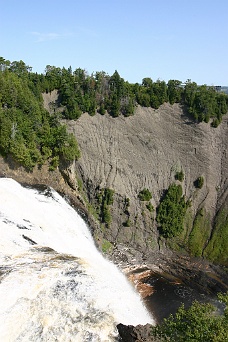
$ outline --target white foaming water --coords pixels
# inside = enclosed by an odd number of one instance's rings
[[[0,342],[23,341],[79,341],[98,342],[115,341],[117,335],[116,324],[120,323],[133,325],[151,323],[155,323],[142,303],[139,296],[116,266],[103,258],[96,248],[91,235],[84,221],[77,213],[62,197],[52,190],[45,194],[33,189],[24,188],[19,184],[11,179],[1,178],[0,183],[0,302]]]

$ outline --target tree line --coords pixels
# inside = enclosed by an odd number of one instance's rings
[[[32,68],[21,61],[15,61],[11,62],[0,56],[0,152],[4,155],[10,154],[20,163],[31,170],[36,164],[41,164],[49,159],[51,168],[57,167],[60,159],[72,160],[79,157],[80,153],[75,138],[67,133],[65,126],[59,124],[59,118],[77,120],[85,111],[94,116],[97,112],[103,115],[107,113],[115,118],[121,115],[128,116],[133,115],[137,105],[156,109],[164,103],[169,102],[170,104],[181,103],[196,122],[208,122],[212,117],[212,126],[217,127],[221,121],[223,116],[228,110],[228,97],[225,93],[219,92],[215,88],[204,85],[200,86],[189,80],[184,84],[177,80],[169,80],[168,83],[159,80],[155,81],[148,77],[143,79],[141,84],[137,83],[132,84],[122,78],[116,70],[111,77],[103,71],[89,74],[84,69],[78,68],[73,71],[71,67],[67,68],[61,68],[49,65],[46,66],[44,73],[40,74],[32,72]],[[55,89],[59,92],[59,103],[63,109],[60,114],[49,114],[43,107],[42,93],[48,93]]]
[[[185,106],[188,112],[196,122],[209,122],[211,117],[213,120],[212,125],[216,128],[221,121],[223,115],[227,113],[228,109],[228,98],[227,94],[217,91],[216,88],[203,85],[200,86],[189,80],[183,85],[181,81],[175,80],[169,80],[168,83],[158,80],[153,82],[151,78],[144,78],[141,85],[138,83],[132,84],[122,78],[116,70],[111,77],[103,71],[92,73],[90,76],[85,70],[78,68],[73,73],[71,67],[67,69],[63,68],[62,69],[51,66],[47,66],[45,70],[45,76],[40,75],[41,79],[42,91],[48,92],[54,89],[58,89],[61,103],[65,106],[65,110],[63,114],[67,119],[77,119],[82,113],[87,112],[92,116],[97,112],[103,115],[107,112],[114,117],[121,115],[128,116],[133,115],[137,105],[157,109],[167,101],[171,104],[180,103]]]
[[[125,116],[133,115],[136,106],[151,107],[155,109],[159,108],[163,103],[168,102],[171,104],[180,103],[185,106],[191,116],[198,122],[209,122],[210,118],[214,119],[212,124],[215,128],[221,121],[223,115],[227,113],[228,109],[228,95],[217,90],[217,87],[213,87],[205,85],[198,85],[190,80],[187,80],[184,84],[178,80],[169,80],[168,83],[160,80],[154,81],[150,77],[143,78],[142,83],[138,83],[132,84],[122,78],[116,70],[111,77],[103,71],[99,72],[95,72],[90,75],[84,69],[78,68],[73,71],[71,67],[67,68],[63,68],[47,65],[43,74],[32,73],[32,68],[28,66],[22,61],[9,62],[0,57],[0,70],[8,69],[24,79],[27,75],[27,79],[30,88],[37,98],[43,92],[50,92],[55,89],[59,90],[61,104],[64,106],[63,116],[67,119],[77,119],[82,113],[87,112],[92,116],[97,112],[104,115],[106,111],[115,118],[121,114]]]
[[[204,85],[200,86],[188,79],[185,84],[178,80],[169,80],[168,83],[160,80],[154,81],[150,78],[144,78],[141,85],[138,83],[132,84],[122,78],[116,70],[111,77],[103,71],[92,73],[90,76],[85,70],[78,68],[73,73],[71,68],[57,68],[53,66],[47,66],[45,70],[45,75],[35,76],[42,79],[40,81],[42,87],[42,91],[48,92],[54,89],[59,89],[60,101],[65,107],[63,114],[66,119],[77,119],[82,113],[87,112],[92,116],[97,112],[103,115],[107,112],[113,117],[117,117],[122,114],[126,117],[134,114],[135,109],[137,105],[157,109],[166,102],[172,104],[177,103],[181,103],[196,122],[208,122],[212,118],[212,126],[217,127],[221,121],[223,115],[227,113],[228,109],[228,98],[227,94],[217,91],[217,88]]]

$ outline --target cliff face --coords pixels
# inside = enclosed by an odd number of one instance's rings
[[[201,223],[204,227],[204,233],[202,237],[201,252],[206,248],[215,228],[214,220],[220,209],[224,212],[228,197],[228,168],[227,153],[228,141],[227,137],[228,129],[228,116],[224,117],[222,122],[216,130],[206,123],[195,123],[186,115],[178,104],[171,105],[165,104],[157,110],[146,108],[138,107],[134,116],[113,118],[107,115],[99,115],[91,116],[84,114],[76,121],[67,121],[68,129],[75,134],[82,152],[82,156],[76,164],[76,171],[83,182],[86,193],[91,203],[95,203],[96,197],[100,189],[109,188],[115,190],[114,203],[110,207],[112,222],[109,228],[105,228],[103,232],[105,238],[114,243],[125,243],[142,251],[150,249],[156,250],[164,246],[163,242],[158,243],[158,233],[155,221],[156,211],[162,196],[172,182],[176,182],[182,185],[184,195],[193,202],[188,212],[185,224],[185,232],[175,241],[189,249],[189,236],[193,244],[198,235],[194,233],[194,224],[201,208]],[[150,189],[152,196],[151,202],[155,210],[151,212],[146,208],[146,202],[139,201],[138,194],[144,188]],[[204,185],[200,190],[194,185],[199,176],[204,177]],[[182,170],[184,174],[184,179],[181,183],[175,179],[175,175]],[[126,198],[128,203],[126,208]]]
[[[110,245],[105,239],[116,245],[122,244],[144,253],[152,251],[165,251],[167,246],[176,249],[185,249],[193,255],[205,257],[219,263],[227,264],[228,248],[227,244],[228,236],[228,163],[227,157],[228,145],[228,115],[224,116],[221,124],[216,128],[212,128],[208,123],[194,123],[184,112],[179,104],[170,105],[166,103],[157,110],[138,106],[134,115],[126,118],[122,116],[115,118],[105,115],[98,114],[91,116],[84,114],[76,121],[66,121],[68,128],[77,138],[82,154],[81,158],[72,165],[60,165],[59,170],[49,172],[48,167],[36,168],[31,173],[27,173],[20,167],[8,158],[7,163],[0,159],[1,175],[11,177],[19,181],[31,184],[42,183],[52,186],[57,190],[75,199],[81,208],[87,203],[83,200],[84,194],[95,209],[99,207],[99,197],[102,193],[102,189],[109,188],[114,190],[114,201],[108,208],[112,219],[109,225],[94,225],[95,238],[100,246],[105,250],[109,249]],[[176,238],[169,240],[162,239],[159,235],[156,220],[156,209],[169,185],[175,182],[182,185],[183,193],[192,203],[186,214],[183,233]],[[44,94],[44,107],[52,113],[52,104],[58,101],[57,91],[50,94]],[[141,201],[138,196],[140,191],[145,188],[149,189],[152,194],[150,211],[147,202]],[[199,177],[203,177],[204,183],[202,189],[196,188],[196,181]],[[181,171],[185,174],[182,183],[175,179],[176,174]]]

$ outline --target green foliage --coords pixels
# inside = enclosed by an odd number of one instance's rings
[[[222,264],[227,266],[228,264],[228,243],[227,245],[228,237],[228,210],[224,208],[220,210],[215,219],[215,223],[213,233],[211,238],[205,250],[203,255],[208,259],[216,263]]]
[[[104,115],[106,111],[105,112],[105,108],[104,103],[101,103],[99,108],[98,111],[101,115]]]
[[[181,81],[175,80],[169,80],[168,83],[168,90],[167,88],[168,98],[170,103],[173,104],[177,102],[181,102],[181,100],[182,88],[180,87],[181,83]]]
[[[147,205],[146,203],[146,208],[151,212],[155,211],[154,210],[154,208],[151,202],[150,201]]]
[[[89,75],[84,69],[78,68],[73,72],[71,66],[68,69],[47,65],[44,74],[32,73],[31,68],[22,61],[10,62],[1,57],[0,62],[0,95],[1,107],[5,109],[19,108],[24,114],[32,116],[35,114],[34,120],[36,120],[38,112],[43,111],[41,92],[49,92],[57,88],[59,95],[59,104],[64,109],[61,114],[63,118],[71,120],[77,120],[86,111],[92,116],[98,112],[103,115],[107,112],[114,117],[121,115],[127,117],[134,114],[135,109],[138,104],[145,107],[159,108],[163,103],[168,102],[172,104],[176,102],[184,104],[191,116],[198,122],[204,121],[208,123],[211,117],[213,120],[211,125],[216,128],[221,121],[223,116],[228,110],[228,97],[226,94],[217,92],[213,87],[199,86],[195,83],[188,80],[185,85],[177,80],[169,80],[167,84],[163,81],[158,80],[155,82],[150,78],[144,78],[141,84],[130,84],[122,78],[117,71],[111,76],[102,71]],[[31,156],[32,162],[25,156],[23,164],[33,165],[35,162]],[[66,159],[71,158],[71,153],[66,153],[63,149],[60,153],[65,154]],[[4,135],[9,128],[6,122],[6,128],[2,135]],[[39,118],[36,127],[40,127]],[[8,143],[6,139],[6,149],[9,148]],[[30,129],[34,129],[34,125],[30,125]],[[27,128],[27,135],[31,134]],[[48,149],[49,146],[41,146]]]
[[[81,178],[77,178],[77,181],[78,191],[81,192],[83,191],[83,182]]]
[[[161,341],[190,342],[221,342],[228,341],[228,332],[227,328],[228,324],[228,313],[227,309],[228,297],[228,294],[220,294],[218,298],[226,304],[226,308],[223,315],[215,314],[216,308],[210,304],[202,304],[196,301],[187,309],[185,309],[183,304],[174,316],[172,315],[167,319],[160,325],[152,328],[152,335],[157,337]]]
[[[137,83],[134,87],[134,95],[135,93],[137,103],[145,107],[151,107],[156,109],[165,102],[168,101],[167,90],[167,86],[165,82],[163,81],[158,80],[157,82],[153,82],[150,78],[144,78],[142,81],[142,86],[139,86]]]
[[[92,204],[88,202],[88,200],[84,194],[83,193],[83,197],[86,203],[87,203],[87,207],[90,214],[92,216],[98,221],[99,221],[99,212],[98,214],[96,209]]]
[[[130,213],[129,213],[130,199],[129,198],[125,197],[123,210],[124,212],[128,217],[129,219]]]
[[[54,156],[56,157],[52,158],[51,163],[50,161],[49,171],[53,171],[58,167],[59,163],[59,157],[58,156]]]
[[[135,110],[135,102],[133,98],[128,96],[127,96],[121,100],[121,110],[122,114],[126,117],[133,115]]]
[[[217,118],[214,118],[211,124],[212,127],[217,128],[219,124],[219,123],[222,121]]]
[[[184,179],[184,174],[182,170],[181,171],[176,173],[175,178],[175,179],[180,181],[181,183]]]
[[[112,218],[109,208],[107,204],[103,204],[102,209],[102,222],[104,222],[107,226],[111,226],[110,225],[112,221]]]
[[[152,195],[150,191],[149,190],[149,189],[144,188],[144,189],[140,191],[138,196],[141,202],[142,201],[149,201],[152,197]]]
[[[161,202],[158,208],[157,215],[156,219],[160,226],[160,233],[166,238],[170,237],[174,237],[180,234],[184,230],[183,223],[184,218],[188,206],[185,200],[184,196],[182,196],[182,189],[181,185],[172,184],[169,187],[167,192]]]
[[[113,203],[114,190],[107,188],[104,189],[104,194],[103,201],[108,205],[112,205]]]
[[[9,67],[0,72],[0,153],[5,156],[10,155],[14,158],[14,160],[31,171],[36,164],[42,165],[46,160],[50,160],[50,169],[54,169],[58,166],[58,162],[60,158],[70,161],[79,158],[80,154],[75,138],[67,133],[66,127],[60,124],[55,116],[50,116],[48,112],[44,110],[41,98],[41,87],[36,75],[29,73],[30,68],[25,65],[23,61],[10,63]]]
[[[112,250],[113,246],[108,240],[103,239],[102,246],[102,252],[105,253],[106,253]]]
[[[198,177],[198,179],[194,182],[196,183],[194,183],[197,188],[201,189],[202,188],[204,183],[204,179],[203,176],[202,176]]]
[[[222,116],[227,112],[228,106],[227,95],[222,93],[217,93],[213,87],[199,86],[195,83],[188,80],[184,87],[179,80],[170,80],[167,85],[164,81],[157,80],[155,83],[149,78],[143,78],[142,85],[136,84],[130,84],[120,77],[119,73],[116,70],[111,77],[103,72],[97,72],[89,76],[85,70],[78,68],[73,73],[64,68],[62,69],[47,65],[44,80],[40,77],[34,79],[41,89],[48,91],[55,89],[59,90],[61,97],[61,101],[65,108],[64,116],[69,119],[76,119],[84,112],[94,115],[97,111],[103,115],[106,111],[115,118],[121,114],[128,116],[133,114],[137,103],[145,107],[159,108],[159,106],[168,101],[172,104],[176,102],[185,104],[189,112],[195,120],[208,122],[211,117],[214,119],[212,124],[215,128],[221,122]]]
[[[114,196],[114,190],[107,188],[103,189],[102,188],[100,192],[97,196],[98,204],[99,204],[100,218],[101,222],[105,223],[109,227],[112,221],[112,218],[109,207],[113,204]]]
[[[198,86],[194,81],[193,83],[189,79],[186,83],[185,88],[183,94],[183,101],[187,107],[189,112],[193,117],[196,120],[200,122],[204,121],[205,122],[209,122],[210,118],[213,118],[212,126],[217,127],[221,121],[223,115],[227,113],[228,109],[228,98],[227,94],[217,92],[215,88],[206,86],[207,85]]]
[[[127,209],[130,205],[130,198],[126,197],[125,200],[125,205]]]
[[[151,107],[156,109],[164,103],[169,101],[172,105],[177,102],[184,104],[187,108],[190,115],[197,121],[203,121],[208,122],[211,117],[213,118],[212,126],[215,127],[221,122],[222,116],[228,111],[228,95],[221,93],[217,93],[213,87],[199,86],[195,83],[188,80],[185,85],[178,80],[169,80],[167,85],[164,81],[158,80],[154,83],[151,78],[144,78],[141,85],[137,83],[135,84],[130,84],[121,77],[116,70],[111,77],[103,72],[98,72],[89,76],[83,69],[77,69],[72,75],[68,77],[60,70],[55,70],[56,76],[56,84],[60,83],[59,88],[62,100],[62,104],[66,106],[66,110],[64,114],[66,118],[76,119],[80,116],[82,112],[87,112],[91,115],[95,115],[96,111],[103,115],[106,111],[115,118],[121,114],[127,117],[134,114],[135,106],[138,104],[144,107]],[[50,83],[50,70],[46,76]],[[49,88],[53,88],[53,79]]]
[[[79,150],[77,142],[73,134],[67,134],[66,132],[66,135],[60,148],[59,149],[59,153],[62,158],[67,161],[72,161],[75,159],[79,159],[80,155],[80,150]],[[65,127],[63,126],[60,127],[64,127],[64,129],[65,131]]]
[[[132,223],[131,222],[129,217],[123,224],[124,227],[130,227]]]
[[[177,236],[173,238],[168,239],[166,242],[167,246],[171,249],[177,251],[181,251],[186,252],[187,249],[188,251],[188,243],[189,235],[192,229],[193,225],[194,218],[193,217],[193,210],[190,209],[191,205],[189,200],[188,199],[186,203],[187,209],[184,217],[183,224],[184,230]]]
[[[201,208],[197,214],[193,223],[193,227],[191,232],[189,236],[188,245],[190,253],[195,256],[202,256],[202,253],[206,243],[208,240],[210,236],[210,220],[209,216],[206,212],[205,209]]]

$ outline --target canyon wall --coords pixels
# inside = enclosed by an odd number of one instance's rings
[[[68,128],[77,138],[82,154],[81,158],[77,162],[71,178],[77,173],[77,179],[89,200],[96,207],[96,199],[101,189],[107,188],[115,190],[114,203],[110,207],[112,221],[108,227],[104,225],[102,235],[110,242],[116,244],[120,243],[127,244],[142,251],[163,249],[166,244],[165,240],[159,239],[156,221],[156,210],[165,192],[172,183],[181,184],[185,196],[192,204],[187,213],[185,221],[185,231],[177,238],[172,240],[171,244],[177,248],[183,245],[187,251],[198,237],[197,226],[194,222],[200,218],[200,225],[204,226],[202,239],[200,248],[202,253],[210,241],[215,230],[215,219],[222,209],[227,223],[228,169],[227,152],[228,115],[224,116],[222,123],[216,129],[205,123],[194,123],[179,104],[165,104],[157,110],[138,106],[134,115],[126,118],[122,116],[115,118],[108,115],[99,115],[91,116],[84,114],[76,121],[66,121]],[[148,202],[140,201],[138,196],[140,191],[145,188],[149,189],[152,194],[151,204],[155,210],[147,210]],[[203,177],[204,183],[202,188],[197,188],[196,182],[199,177]],[[181,171],[185,174],[182,182],[175,179],[176,174]],[[189,248],[189,236],[191,241]]]
[[[211,127],[210,123],[196,123],[185,112],[179,104],[165,104],[158,109],[146,108],[138,106],[134,115],[129,117],[120,116],[116,118],[106,115],[97,114],[93,117],[85,113],[76,121],[63,121],[67,126],[69,131],[75,135],[81,150],[81,156],[79,160],[71,165],[61,164],[57,170],[49,172],[48,165],[40,167],[35,167],[33,171],[28,173],[9,157],[5,160],[0,158],[1,176],[11,177],[20,182],[31,184],[46,184],[69,197],[76,206],[89,218],[95,240],[100,248],[110,252],[113,246],[125,246],[141,253],[159,252],[166,253],[171,249],[187,252],[194,256],[203,256],[217,263],[227,264],[228,248],[227,244],[228,236],[228,167],[227,155],[228,147],[228,115],[224,116],[221,124],[216,128]],[[178,236],[171,239],[165,239],[161,237],[156,219],[157,209],[169,186],[174,183],[181,185],[185,198],[191,202],[191,206],[187,211],[184,222],[184,231]],[[113,202],[108,207],[110,221],[102,224],[96,219],[101,219],[101,207],[100,203],[102,192],[107,188],[114,191]],[[52,103],[58,102],[58,92],[43,94],[45,108],[52,114]],[[152,193],[152,198],[148,201],[141,201],[138,194],[145,188]],[[176,174],[181,171],[185,174],[183,181],[176,180]],[[203,177],[204,182],[202,188],[197,187],[196,182],[199,177]],[[62,111],[58,106],[57,111]]]

